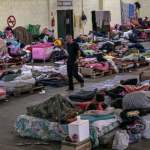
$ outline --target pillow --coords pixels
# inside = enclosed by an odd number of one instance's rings
[[[115,108],[113,107],[109,107],[105,109],[105,111],[96,110],[92,110],[84,112],[85,113],[81,115],[85,115],[98,116],[104,116],[112,114],[115,112]]]
[[[18,77],[15,78],[14,81],[18,81],[30,79],[33,77],[29,74],[25,74],[23,75],[22,75]]]
[[[32,35],[39,35],[39,30],[41,26],[41,25],[36,24],[38,25],[33,25],[29,24],[29,31],[31,34]]]
[[[98,116],[84,115],[86,116],[82,115],[80,116],[81,118],[81,120],[89,120],[89,122],[92,122],[100,120],[106,120],[111,119],[116,117],[113,115],[102,116]],[[78,118],[76,117],[75,117],[76,119]]]

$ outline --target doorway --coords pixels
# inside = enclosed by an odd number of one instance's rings
[[[66,35],[69,34],[71,34],[74,38],[73,27],[73,10],[58,10],[57,12],[57,16],[58,32],[58,38],[62,38],[65,39]]]

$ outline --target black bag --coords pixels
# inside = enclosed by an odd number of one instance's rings
[[[137,35],[133,33],[134,34],[129,35],[129,38],[132,43],[137,43]]]
[[[115,108],[116,109],[122,109],[122,98],[117,98],[116,100],[112,102],[111,106]]]
[[[123,85],[137,85],[138,79],[136,78],[132,79],[128,79],[124,81],[125,80],[121,80],[120,83]]]

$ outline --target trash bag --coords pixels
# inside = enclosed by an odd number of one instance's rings
[[[139,143],[137,142],[141,141],[141,134],[129,134],[129,142],[130,144]]]
[[[129,144],[129,137],[126,130],[120,130],[122,131],[117,131],[117,132],[114,138],[113,143],[112,149],[121,150],[123,150],[127,148]]]
[[[137,43],[137,35],[133,33],[134,34],[130,34],[129,36],[130,42],[135,43]]]
[[[145,129],[141,132],[142,138],[149,139],[150,139],[150,114],[142,117],[140,117],[140,118],[142,122],[145,126]]]

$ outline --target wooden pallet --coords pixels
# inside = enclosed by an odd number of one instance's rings
[[[41,92],[41,91],[46,89],[45,88],[44,86],[37,86],[39,87],[35,87],[30,89],[17,92],[16,92],[12,94],[16,97],[29,95]]]
[[[84,76],[82,77],[87,77],[87,76],[93,79],[100,78],[104,76],[107,76],[112,74],[112,70],[109,70],[105,71],[93,74],[89,75],[85,74],[81,74]]]
[[[14,63],[1,63],[0,66],[4,66],[8,67],[14,65],[20,65],[24,62],[18,62]]]

